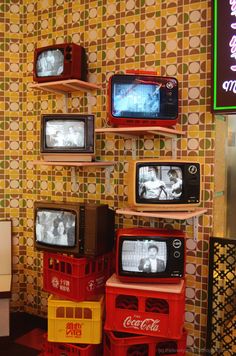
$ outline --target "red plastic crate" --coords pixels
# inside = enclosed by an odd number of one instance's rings
[[[104,335],[103,348],[103,356],[157,356],[161,355],[176,356],[185,356],[186,350],[186,346],[187,332],[184,330],[183,334],[180,340],[170,340],[163,338],[159,338],[148,336],[144,336],[132,334],[116,332],[109,331],[105,331]]]
[[[77,344],[61,343],[49,342],[47,339],[47,335],[45,335],[45,340],[43,346],[43,350],[41,354],[39,355],[44,356],[96,356],[101,356],[102,354],[102,345],[97,345]]]
[[[109,253],[104,255],[92,258],[82,257],[84,258],[77,258],[63,255],[44,252],[43,277],[43,287],[45,291],[73,301],[83,301],[94,295],[104,294],[105,290],[105,282],[110,277],[114,270],[113,263],[113,253]]]
[[[183,280],[178,284],[137,284],[131,283],[129,284],[120,282],[114,273],[106,282],[106,313],[105,330],[125,332],[158,337],[162,337],[179,340],[182,336],[185,313],[185,283]]]

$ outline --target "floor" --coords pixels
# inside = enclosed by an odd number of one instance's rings
[[[0,337],[0,356],[33,356],[40,355],[40,345],[37,345],[34,339],[34,335],[37,335],[37,333],[41,333],[47,329],[47,320],[42,318],[24,313],[12,313],[10,320],[10,337]]]

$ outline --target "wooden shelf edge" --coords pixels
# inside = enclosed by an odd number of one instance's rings
[[[92,166],[102,167],[111,166],[115,164],[115,162],[111,161],[101,161],[83,162],[77,162],[59,161],[52,161],[34,160],[36,161],[31,161],[33,165],[37,165],[54,166],[61,166],[80,167],[94,167]]]
[[[96,134],[97,133],[102,133],[106,134],[107,133],[111,133],[120,135],[125,134],[137,135],[142,134],[151,134],[167,136],[172,136],[183,135],[184,133],[183,131],[175,129],[176,128],[168,128],[156,126],[147,126],[145,127],[138,127],[132,128],[134,127],[130,127],[124,128],[126,127],[118,128],[101,128],[95,129]]]
[[[197,208],[193,210],[189,211],[177,211],[179,212],[173,211],[156,211],[150,212],[152,211],[146,212],[148,211],[144,212],[134,210],[127,208],[123,208],[125,209],[117,209],[116,212],[117,214],[130,215],[140,216],[147,217],[166,218],[169,219],[184,220],[198,216],[202,215],[207,212],[207,209],[203,208]]]
[[[101,87],[94,83],[87,82],[75,79],[74,79],[69,80],[55,81],[40,83],[33,83],[29,84],[30,88],[42,90],[51,92],[55,92],[56,94],[60,94],[77,91],[87,91],[101,89]]]

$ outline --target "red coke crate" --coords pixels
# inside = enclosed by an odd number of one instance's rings
[[[138,355],[153,356],[161,355],[176,356],[185,356],[186,350],[186,346],[187,332],[184,330],[183,334],[180,340],[170,340],[163,338],[159,338],[147,336],[139,335],[117,332],[109,331],[105,331],[104,335],[103,348],[103,356],[134,356]]]
[[[102,344],[98,345],[77,344],[61,343],[51,342],[47,341],[47,335],[45,335],[45,339],[42,353],[39,355],[44,356],[96,356],[101,356],[102,354]]]
[[[44,290],[52,294],[54,294],[73,301],[83,301],[94,295],[104,294],[105,290],[105,282],[110,277],[114,270],[113,263],[113,253],[109,253],[101,256],[90,258],[86,257],[78,258],[63,255],[44,252],[43,275],[43,286]]]
[[[121,283],[114,273],[106,282],[106,313],[105,330],[125,332],[158,337],[162,337],[179,340],[182,336],[185,313],[185,283],[182,279],[179,284],[149,284]]]

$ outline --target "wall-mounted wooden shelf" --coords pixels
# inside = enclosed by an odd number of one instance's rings
[[[62,94],[64,95],[71,92],[80,91],[90,92],[91,90],[95,90],[102,89],[96,84],[87,82],[75,79],[71,79],[69,80],[56,81],[41,83],[34,83],[29,85],[30,88],[36,89],[44,91],[51,92],[55,94]]]
[[[148,126],[144,127],[132,127],[112,128],[103,128],[95,129],[95,133],[100,133],[109,134],[109,133],[122,136],[131,136],[148,135],[146,134],[155,135],[169,137],[175,137],[179,135],[183,135],[184,133],[183,131],[175,129],[176,128],[171,128],[156,126]]]
[[[144,212],[133,210],[129,208],[126,208],[122,209],[117,209],[115,213],[119,214],[137,216],[143,217],[158,218],[181,220],[193,219],[194,240],[197,241],[198,231],[198,217],[202,215],[207,212],[207,209],[201,208],[195,208],[194,210],[190,211],[154,211]]]
[[[60,161],[62,162],[56,161],[50,161],[36,160],[31,162],[33,165],[48,166],[60,166],[71,167],[71,171],[72,189],[74,192],[78,191],[77,177],[76,172],[76,168],[88,168],[92,167],[97,168],[105,168],[105,189],[108,194],[109,194],[111,189],[110,180],[110,176],[113,168],[111,167],[116,163],[112,161],[103,161],[81,162],[76,162]]]
[[[85,162],[81,162],[57,161],[50,161],[36,160],[31,162],[35,165],[58,166],[62,166],[79,167],[104,167],[111,166],[115,164],[115,162],[111,161],[99,161]]]
[[[125,209],[117,209],[116,212],[118,214],[131,215],[147,217],[161,218],[172,219],[180,220],[184,220],[198,216],[203,215],[206,211],[207,213],[207,209],[201,208],[197,208],[191,211],[149,211],[143,212],[134,210],[127,208],[123,208]]]
[[[136,139],[141,135],[150,135],[163,136],[171,139],[172,141],[172,156],[176,158],[177,156],[177,136],[185,134],[185,132],[178,130],[174,128],[155,126],[148,126],[144,127],[131,127],[111,128],[113,127],[105,128],[101,128],[95,129],[95,133],[110,134],[118,135],[119,136],[124,137],[128,137],[132,138],[132,155],[133,159],[136,159],[136,152],[137,148]]]

